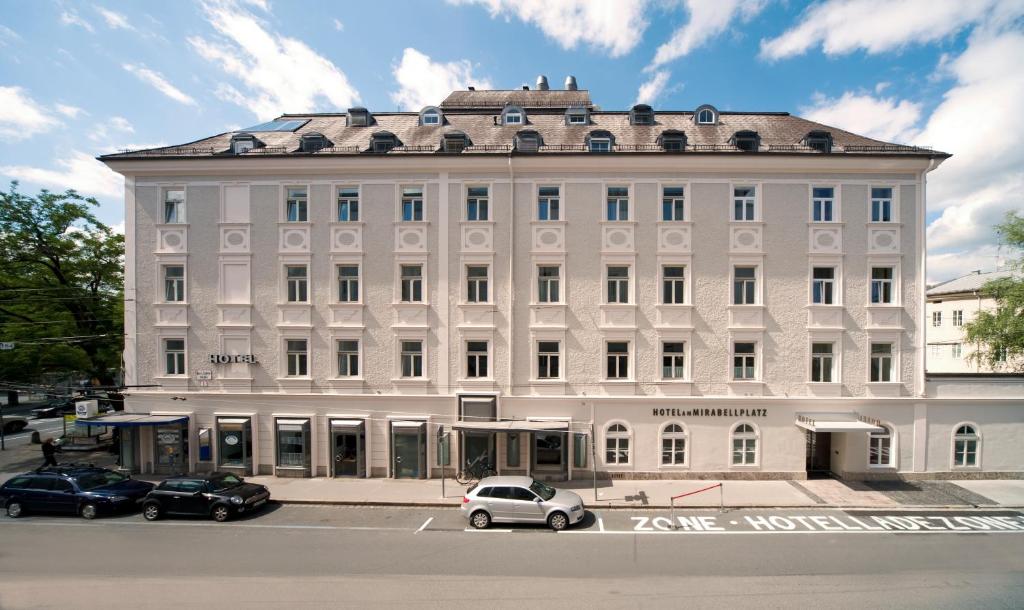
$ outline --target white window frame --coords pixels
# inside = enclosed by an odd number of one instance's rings
[[[333,336],[334,354],[335,378],[342,379],[361,379],[363,368],[363,340],[359,337]],[[354,352],[356,359],[357,370],[356,374],[351,374],[343,375],[341,369],[341,354],[343,353],[340,348],[342,342],[356,342],[356,351]],[[346,355],[350,356],[354,353],[350,351],[344,351]]]
[[[281,187],[282,200],[281,211],[281,222],[292,224],[302,224],[310,222],[310,199],[311,192],[310,185],[306,184],[288,184]],[[289,199],[290,201],[289,191],[293,189],[301,189],[305,191],[304,203],[305,219],[289,220]],[[298,206],[296,210],[303,210],[302,206]],[[297,217],[302,215],[297,212]]]
[[[490,183],[473,183],[471,184],[466,184],[463,189],[463,221],[468,222],[490,222],[492,214],[491,204],[492,198],[492,187]],[[477,214],[478,218],[472,219],[469,216],[469,204],[471,198],[477,200]],[[487,190],[487,195],[484,197],[475,196],[471,197],[469,193],[471,189],[476,189],[482,188]],[[486,218],[479,218],[479,212],[480,208],[479,203],[480,198],[484,200],[486,211]]]
[[[952,427],[950,435],[950,470],[981,470],[983,440],[980,428],[974,421],[964,421],[958,423]],[[975,464],[962,464],[958,458],[956,448],[957,441],[974,442],[975,444],[974,450],[975,460]],[[972,435],[958,435],[957,432],[962,426],[970,426],[974,431]]]
[[[690,203],[688,200],[690,193],[689,183],[668,182],[658,184],[659,191],[658,208],[658,218],[659,222],[676,224],[677,223],[690,221]],[[674,196],[668,197],[674,201],[682,198],[683,218],[674,218],[675,214],[675,207],[673,204],[673,218],[667,220],[664,216],[664,202],[666,198],[664,190],[668,188],[679,188],[683,189],[683,197],[678,197]]]
[[[713,125],[716,123],[715,116],[715,112],[708,108],[703,108],[698,111],[696,119],[696,123],[702,125]],[[710,121],[702,120],[704,113],[708,113],[710,116]]]
[[[165,187],[161,189],[161,195],[160,222],[157,224],[187,224],[187,188],[184,186],[177,187],[173,186]],[[168,194],[173,191],[179,191],[183,194],[181,201],[175,202],[175,216],[174,220],[169,221],[167,217],[167,204],[172,203],[168,199]]]
[[[361,304],[363,295],[362,268],[361,262],[357,261],[336,261],[334,264],[336,285],[335,298],[337,303],[356,304]],[[341,300],[341,285],[344,282],[350,286],[353,281],[355,282],[357,299]],[[350,277],[343,281],[340,271],[342,267],[356,267],[356,273],[354,280]],[[351,296],[351,290],[349,292]]]
[[[441,124],[441,115],[439,111],[435,109],[431,109],[424,111],[421,115],[421,126],[435,126]],[[433,117],[435,120],[427,120],[427,116]]]
[[[408,224],[415,223],[423,223],[427,222],[427,213],[426,198],[427,190],[425,184],[400,184],[396,186],[397,191],[396,193],[397,197],[396,222]],[[420,219],[415,219],[415,205],[413,207],[413,219],[405,221],[403,211],[404,211],[405,191],[414,189],[419,191],[420,195],[419,198],[421,217]],[[415,203],[416,197],[409,197]]]
[[[661,260],[659,266],[658,289],[659,287],[658,303],[661,305],[685,305],[689,304],[690,298],[689,279],[690,281],[689,265],[684,262],[678,262]],[[668,278],[665,274],[665,269],[670,268],[683,267],[683,278]],[[670,303],[665,301],[665,292],[668,282],[673,284],[673,299]],[[680,282],[682,285],[683,296],[682,301],[675,301],[676,287]]]
[[[588,152],[595,153],[602,153],[611,152],[613,148],[611,138],[600,136],[598,137],[591,137],[588,141]]]
[[[588,114],[585,110],[584,112],[567,112],[567,125],[584,125],[588,124]]]
[[[395,263],[396,266],[395,273],[396,282],[395,287],[395,301],[399,303],[408,304],[428,304],[427,283],[427,266],[426,261],[418,260],[397,260]],[[420,286],[420,300],[403,300],[403,292],[404,284],[403,267],[420,266],[420,272],[419,280]],[[410,285],[410,297],[414,291],[412,283]]]
[[[632,304],[635,302],[633,294],[635,282],[633,277],[634,273],[633,265],[628,263],[618,262],[612,262],[604,261],[604,304],[611,305],[623,305]],[[625,278],[619,277],[612,278],[609,271],[613,268],[626,268],[626,274]],[[618,300],[612,301],[610,298],[612,290],[612,282],[615,282],[615,295]],[[623,282],[625,285],[625,293],[623,296]]]
[[[761,379],[761,362],[762,340],[743,337],[730,337],[729,354],[729,373],[728,378],[730,382],[746,383],[749,382],[759,382]],[[753,377],[749,378],[745,377],[737,378],[735,375],[735,359],[737,356],[746,357],[751,356],[754,358]],[[736,343],[752,343],[754,347],[753,354],[737,354],[736,349]],[[747,367],[745,362],[743,367],[745,372]]]
[[[892,423],[886,422],[879,422],[879,425],[886,428],[887,436],[876,436],[880,433],[874,432],[869,432],[867,436],[866,457],[868,468],[873,470],[884,469],[898,469],[898,430]],[[888,462],[873,464],[871,458],[876,439],[880,440],[887,437],[889,441],[889,449]]]
[[[187,265],[183,262],[164,262],[159,265],[162,289],[160,302],[170,304],[185,305],[188,303],[187,280]],[[179,267],[183,270],[181,278],[173,278],[176,286],[175,292],[179,294],[180,298],[175,300],[167,300],[167,293],[168,280],[167,275],[167,269],[173,267]]]
[[[310,338],[306,336],[285,336],[280,339],[283,353],[282,364],[282,377],[289,379],[307,379],[311,377],[311,361]],[[305,355],[305,373],[290,374],[290,369],[292,358],[292,354],[299,354],[301,353]],[[288,343],[292,341],[301,341],[305,342],[305,348],[304,352],[290,352]]]
[[[292,261],[287,261],[282,264],[283,294],[283,302],[290,304],[307,304],[311,302],[310,264],[306,262]],[[296,289],[296,294],[297,298],[299,294],[298,287],[300,284],[300,280],[305,289],[305,299],[291,299],[291,288],[293,280],[288,274],[289,268],[296,268],[301,267],[305,269],[305,278],[294,278]]]
[[[937,310],[932,312],[931,319],[931,327],[941,327],[942,323],[942,310]]]
[[[427,380],[427,349],[425,337],[408,337],[400,336],[396,338],[397,366],[396,377],[400,379],[415,380]],[[420,346],[419,356],[420,358],[420,371],[421,375],[417,376],[413,375],[407,376],[404,375],[404,366],[406,353],[402,344],[406,342],[419,342]],[[415,353],[410,351],[408,354],[412,358],[410,371],[415,371]]]
[[[730,264],[729,306],[742,306],[761,305],[762,263],[749,261],[738,261],[732,260]],[[753,287],[754,303],[736,303],[735,301],[737,276],[736,278],[736,270],[741,267],[754,269]],[[747,290],[744,287],[744,300]],[[749,278],[744,278],[745,285]]]
[[[559,338],[533,337],[533,355],[534,355],[531,378],[545,382],[552,381],[563,381],[565,378],[564,339]],[[558,343],[558,352],[542,352],[547,356],[556,356],[558,360],[558,376],[552,377],[542,377],[540,374],[541,369],[540,360],[542,353],[540,350],[540,343]],[[550,360],[548,368],[550,372]]]
[[[354,185],[335,185],[333,190],[334,194],[334,217],[333,221],[346,224],[362,222],[362,192],[361,185],[358,184]],[[351,219],[351,207],[349,204],[349,220],[340,220],[340,214],[342,198],[340,193],[344,190],[354,190],[356,194],[355,198],[345,196],[344,201],[348,203],[355,202],[356,206],[356,219]]]
[[[610,467],[623,466],[630,466],[633,462],[633,430],[629,423],[623,420],[613,420],[606,423],[603,429],[603,437],[602,456],[603,464]],[[608,444],[610,440],[615,441],[615,449],[611,450],[616,454],[614,461],[608,461],[608,453],[609,449]],[[624,461],[620,459],[619,455],[623,452],[623,441],[625,444],[625,451],[626,457]],[[611,430],[616,426],[621,426],[624,430]]]
[[[547,261],[534,261],[533,302],[534,304],[543,305],[566,304],[565,284],[566,285],[564,274],[565,268],[565,264],[561,262]],[[540,267],[556,267],[560,271],[557,279],[558,284],[559,300],[540,301]]]
[[[901,306],[901,271],[899,261],[894,259],[879,259],[869,258],[867,262],[867,305],[870,307],[897,307]],[[876,302],[872,301],[872,297],[874,290],[873,270],[876,268],[892,268],[891,289],[891,298],[890,302]]]
[[[836,184],[809,184],[809,222],[817,224],[834,224],[842,222],[841,210],[840,185]],[[833,194],[831,199],[832,215],[832,220],[815,220],[814,216],[815,210],[815,203],[820,199],[825,202],[826,198],[816,198],[814,195],[814,189],[829,188],[833,190]],[[824,205],[822,217],[824,218]]]
[[[955,360],[959,360],[963,358],[963,354],[962,343],[955,343],[951,345],[951,357]]]
[[[160,346],[163,363],[161,377],[175,377],[182,378],[188,376],[188,344],[187,337],[160,337]],[[173,353],[180,356],[180,360],[175,358],[175,367],[177,370],[179,361],[182,367],[181,372],[167,372],[168,357]],[[168,347],[168,341],[182,341],[182,351],[175,350],[172,352]]]
[[[686,382],[690,380],[689,371],[689,357],[690,343],[687,339],[672,337],[665,337],[663,336],[658,338],[659,344],[659,360],[658,365],[661,373],[658,378],[664,382]],[[681,376],[665,376],[665,360],[668,356],[674,358],[678,357],[682,358],[682,371]],[[668,343],[678,343],[683,345],[683,352],[665,352],[665,346]],[[673,364],[672,370],[677,369]]]
[[[462,378],[468,380],[492,380],[494,372],[493,345],[494,341],[489,338],[468,336],[463,338],[462,345]],[[469,362],[470,358],[476,357],[479,371],[479,356],[485,357],[485,363],[487,368],[486,375],[481,375],[469,376]],[[470,352],[469,347],[469,343],[482,342],[486,344],[486,350],[483,352]]]
[[[741,420],[732,425],[729,431],[728,440],[728,460],[730,468],[760,468],[761,434],[759,427],[754,423],[749,421]],[[745,455],[743,463],[738,464],[734,462],[734,440],[740,439],[747,441],[753,441],[753,463],[746,463],[746,457],[751,451],[747,448],[747,444],[745,441],[742,453]],[[744,433],[741,437],[736,431],[743,425],[750,426],[753,432],[751,433]]]
[[[635,377],[635,358],[632,356],[635,348],[635,341],[624,338],[610,338],[606,337],[603,341],[602,376],[604,381],[611,382],[632,381]],[[611,356],[609,349],[611,343],[626,343],[626,350],[625,354],[626,376],[608,377],[608,363]],[[621,368],[621,354],[616,354],[617,360],[616,370],[619,372]]]
[[[682,421],[668,421],[660,426],[658,436],[658,445],[657,447],[659,468],[667,469],[678,468],[689,468],[690,447],[689,429]],[[664,462],[664,457],[665,451],[664,444],[666,440],[672,441],[672,460],[669,464]],[[682,441],[683,447],[682,451],[683,455],[683,462],[675,462],[675,455],[678,451],[675,447],[676,441]],[[682,432],[668,432],[669,426],[678,426]]]
[[[523,112],[518,110],[510,110],[504,113],[503,112],[502,121],[503,125],[521,125],[525,123]],[[512,116],[516,117],[515,120],[509,120]]]
[[[811,261],[809,269],[809,304],[814,305],[838,305],[842,303],[839,297],[839,288],[841,285],[839,268],[837,264]],[[833,277],[829,280],[823,279],[820,280],[814,277],[816,268],[825,268],[832,269],[833,273]],[[822,295],[823,301],[819,302],[815,301],[815,287],[818,282],[823,283]],[[826,284],[831,286],[831,303],[825,302],[824,299],[826,292],[824,288]]]
[[[560,183],[540,183],[536,185],[533,218],[538,222],[563,222],[566,220],[565,215],[566,212],[564,204],[564,184]],[[558,218],[554,219],[550,218],[550,202],[548,205],[548,219],[541,218],[540,212],[541,190],[545,188],[554,188],[558,189],[558,194],[557,198],[558,204]],[[546,199],[550,199],[550,196],[545,196]]]
[[[963,310],[952,310],[951,316],[952,322],[953,327],[963,327]]]
[[[884,385],[901,383],[900,376],[900,344],[898,335],[877,335],[869,334],[867,344],[867,361],[866,378],[868,384],[880,384]],[[890,381],[871,381],[871,370],[873,357],[872,352],[872,344],[891,344],[891,349],[890,358],[891,362],[890,377]]]
[[[603,222],[616,223],[631,222],[635,221],[634,196],[633,184],[617,183],[604,183],[602,187],[602,196],[603,209],[602,217]],[[616,213],[616,218],[610,218],[608,215],[609,210],[608,203],[612,196],[608,193],[611,188],[622,189],[626,189],[626,219],[621,218],[621,196],[614,197],[617,203],[615,207]]]
[[[489,262],[475,261],[464,261],[463,266],[462,296],[464,304],[493,304],[493,297],[492,266]],[[486,270],[486,275],[481,278],[470,278],[469,273],[470,268],[479,268],[481,267]],[[479,299],[479,285],[482,280],[486,293],[486,299]],[[475,290],[476,294],[476,299],[472,300],[471,282],[477,285]]]
[[[841,353],[841,346],[837,338],[829,337],[810,337],[808,347],[808,383],[817,384],[835,384],[840,383],[839,376],[839,361]],[[816,356],[814,349],[814,344],[831,344],[831,351],[829,355],[831,360],[831,364],[828,371],[830,379],[829,381],[820,380],[815,382],[814,378],[815,362]]]
[[[762,193],[762,185],[759,183],[743,183],[737,182],[729,184],[729,202],[728,217],[730,222],[741,223],[762,221],[761,201]],[[746,214],[746,202],[749,198],[753,200],[753,218],[749,219],[745,218],[741,219],[737,219],[735,213],[735,206],[737,198],[735,191],[739,188],[754,188],[754,194],[753,198],[743,197],[744,203],[744,217]]]
[[[899,212],[899,186],[892,184],[885,184],[877,183],[875,184],[869,184],[867,190],[868,204],[867,217],[869,224],[898,224]],[[890,220],[873,220],[874,201],[885,201],[884,198],[874,198],[871,191],[876,188],[888,188],[892,190],[892,196],[890,200]]]

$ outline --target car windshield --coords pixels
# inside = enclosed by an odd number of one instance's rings
[[[530,489],[544,500],[547,501],[552,499],[556,495],[556,490],[542,482],[534,480],[530,486]]]
[[[126,477],[116,472],[110,471],[105,472],[98,472],[85,474],[76,479],[81,490],[86,491],[113,484],[126,480]]]
[[[242,479],[232,474],[227,474],[222,476],[210,479],[210,485],[213,491],[222,491],[234,487],[243,483]]]

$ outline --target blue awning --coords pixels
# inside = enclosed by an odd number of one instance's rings
[[[115,413],[87,419],[77,419],[75,423],[79,425],[92,426],[119,427],[134,427],[171,425],[188,422],[188,415],[157,415],[134,413]]]

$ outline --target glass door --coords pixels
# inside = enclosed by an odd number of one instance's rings
[[[567,434],[559,432],[537,432],[533,434],[532,457],[533,461],[532,470],[542,474],[556,474],[565,476],[567,469]]]
[[[155,474],[176,474],[187,470],[187,465],[183,463],[183,432],[181,424],[171,426],[159,426],[154,428],[155,438]]]
[[[392,426],[392,473],[395,478],[425,478],[426,451],[425,424],[421,423],[412,424],[405,422],[394,422]]]
[[[462,469],[468,468],[479,460],[486,461],[491,468],[496,470],[495,457],[495,433],[471,432],[463,432],[462,437],[463,444],[461,453],[462,457]]]

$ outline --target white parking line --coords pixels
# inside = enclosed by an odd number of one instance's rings
[[[602,518],[598,516],[597,521],[600,533],[601,532],[605,532],[604,524]]]
[[[465,528],[463,532],[486,533],[510,533],[514,530],[510,529],[485,529]]]
[[[416,531],[417,534],[421,532],[433,521],[434,517],[429,517]]]
[[[842,530],[832,531],[810,530],[740,531],[688,531],[684,530],[668,531],[644,531],[603,530],[599,531],[589,530],[559,530],[558,534],[595,535],[607,534],[612,535],[772,535],[795,534],[898,534],[902,535],[933,534],[988,534],[999,533],[1024,534],[1024,531],[994,530],[979,530],[963,531],[941,530],[929,531],[925,530],[911,531],[904,531],[886,530],[882,531],[864,530],[860,531]]]

